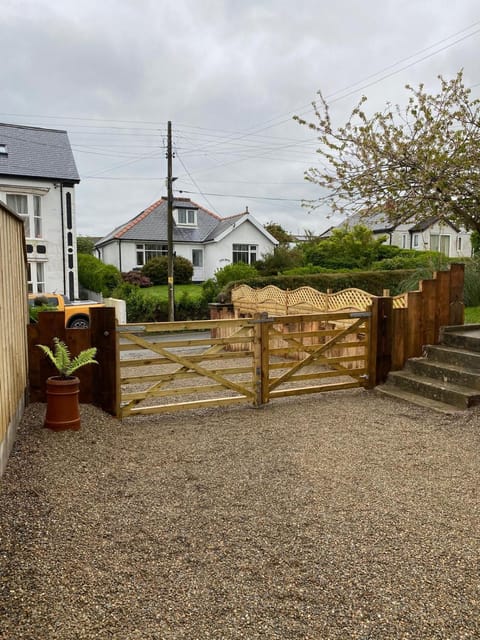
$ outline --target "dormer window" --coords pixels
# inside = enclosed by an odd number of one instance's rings
[[[197,211],[194,209],[179,208],[177,211],[177,224],[181,226],[197,226]]]

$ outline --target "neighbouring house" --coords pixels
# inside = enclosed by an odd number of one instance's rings
[[[216,270],[232,263],[243,262],[251,265],[263,255],[273,251],[278,242],[247,210],[243,213],[223,219],[187,198],[175,198],[173,204],[173,249],[176,255],[186,258],[192,262],[194,268],[193,282],[201,282],[214,276]],[[168,223],[168,202],[166,197],[157,201],[126,223],[120,226],[96,243],[97,256],[105,263],[114,265],[123,272],[139,269],[151,258],[166,255],[168,251],[167,239]]]
[[[78,290],[74,187],[80,180],[66,131],[0,123],[0,199],[19,215],[24,221],[28,269],[28,292],[35,293],[54,291],[64,294],[75,300]]]
[[[471,234],[463,228],[458,227],[440,215],[428,218],[420,222],[412,220],[404,223],[395,224],[387,220],[383,215],[378,214],[365,218],[358,213],[349,217],[342,223],[325,231],[319,238],[326,238],[330,236],[334,228],[351,227],[361,224],[369,228],[375,236],[386,235],[387,237],[385,244],[396,246],[402,248],[423,251],[427,250],[438,251],[449,257],[468,257],[472,256]]]

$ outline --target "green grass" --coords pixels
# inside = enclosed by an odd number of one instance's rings
[[[476,307],[466,307],[465,310],[465,323],[467,323],[480,324],[480,307],[478,306]]]
[[[184,284],[182,285],[175,285],[174,288],[175,300],[178,302],[184,292],[187,292],[190,298],[195,299],[201,299],[202,287],[200,284]],[[141,289],[142,294],[147,297],[158,298],[156,299],[167,301],[168,299],[168,285],[160,285]]]

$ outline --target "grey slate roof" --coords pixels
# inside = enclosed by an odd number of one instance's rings
[[[7,175],[37,178],[53,179],[71,182],[79,182],[80,178],[78,173],[68,137],[67,131],[0,123],[0,145],[6,147],[7,154],[0,153],[0,175]]]
[[[205,241],[212,241],[224,232],[231,227],[235,225],[235,223],[244,217],[246,213],[242,213],[226,218],[222,219],[211,232]]]
[[[327,238],[331,236],[333,229],[340,229],[346,227],[353,227],[357,225],[362,225],[367,227],[374,233],[390,232],[394,230],[397,225],[393,222],[388,220],[383,214],[373,214],[367,217],[363,216],[358,213],[350,216],[340,224],[329,228],[320,235],[321,238]]]
[[[168,203],[166,198],[162,198],[133,218],[125,224],[119,226],[96,244],[100,246],[114,239],[157,242],[167,242],[167,225]],[[191,208],[197,210],[197,227],[179,227],[174,224],[173,231],[173,242],[204,243],[221,222],[220,218],[189,199],[176,199],[173,204],[173,208]]]

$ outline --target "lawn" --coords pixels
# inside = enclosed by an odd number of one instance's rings
[[[175,285],[174,289],[175,297],[175,301],[178,302],[181,298],[185,291],[191,299],[201,299],[202,289],[201,284],[183,284],[181,285]],[[168,299],[168,285],[160,285],[141,289],[142,293],[147,297],[152,297],[167,301]]]
[[[465,323],[469,323],[480,324],[480,306],[476,306],[478,307],[466,307],[465,310]]]

